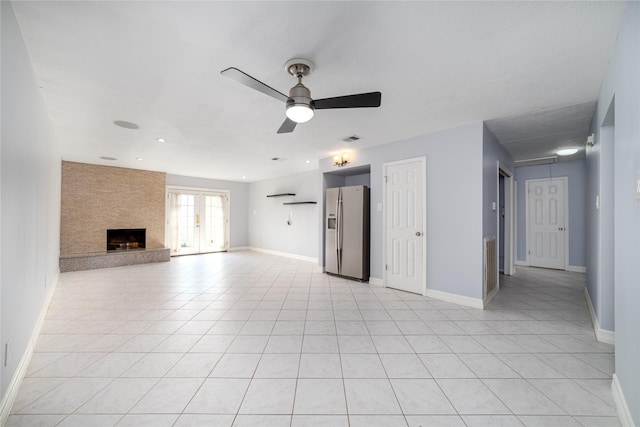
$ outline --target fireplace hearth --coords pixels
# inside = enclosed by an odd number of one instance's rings
[[[142,250],[145,249],[146,241],[146,229],[107,229],[106,248],[108,252],[115,251]]]

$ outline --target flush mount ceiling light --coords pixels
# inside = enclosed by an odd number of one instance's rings
[[[157,138],[156,141],[161,143],[165,143],[166,141],[166,139],[162,138]]]
[[[117,120],[113,122],[116,125],[123,128],[130,129],[139,129],[139,125],[138,125],[135,123],[130,122],[121,120]]]
[[[348,153],[342,153],[344,154],[334,156],[333,158],[333,162],[335,166],[342,167],[348,164],[349,162],[349,157]]]
[[[574,154],[578,152],[578,149],[576,148],[569,148],[565,149],[562,149],[557,151],[556,154],[560,156],[569,156]]]

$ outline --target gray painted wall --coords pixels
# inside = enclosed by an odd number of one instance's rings
[[[6,368],[2,362],[0,391],[3,397],[26,350],[48,294],[52,289],[58,273],[60,221],[61,160],[58,146],[53,137],[48,117],[31,64],[11,3],[1,1],[1,88],[1,190],[0,311],[0,340],[3,350],[6,342],[10,340],[9,356]]]
[[[250,239],[250,246],[258,248],[315,258],[319,257],[319,229],[318,224],[321,220],[320,211],[321,202],[320,183],[320,175],[317,170],[298,174],[251,183],[249,189],[249,220],[248,224]],[[314,201],[318,204],[283,205],[284,202],[296,202],[298,201]],[[267,194],[293,193],[297,196],[274,197],[266,198]]]
[[[636,184],[640,176],[640,73],[640,2],[629,2],[618,37],[613,55],[599,94],[595,123],[600,126],[605,117],[611,101],[615,97],[614,185],[615,251],[614,273],[615,277],[615,371],[635,426],[640,424],[640,340],[640,262],[640,201],[636,194]]]
[[[587,197],[585,210],[587,217],[587,249],[586,253],[588,269],[587,274],[587,289],[601,329],[611,331],[615,330],[615,306],[614,299],[615,295],[614,276],[615,254],[614,242],[615,222],[614,214],[615,210],[614,199],[614,151],[615,139],[613,126],[602,127],[594,122],[596,139],[594,147],[587,147]],[[599,208],[596,207],[596,198],[599,198]]]
[[[483,171],[483,123],[478,122],[396,142],[373,147],[353,153],[351,167],[370,165],[371,199],[371,277],[383,279],[383,212],[376,211],[377,204],[383,202],[383,163],[417,157],[426,156],[427,170],[426,182],[427,220],[426,230],[427,248],[427,287],[431,289],[478,299],[482,298],[482,249],[483,221],[481,216],[483,199],[482,175]],[[320,173],[335,171],[331,157],[319,160]]]
[[[586,278],[586,287],[597,317],[600,318],[599,277],[600,263],[599,259],[600,245],[599,241],[600,233],[600,219],[599,210],[596,209],[596,198],[599,194],[600,168],[600,143],[598,140],[593,147],[586,146],[586,158],[585,162],[586,176],[586,198],[585,203],[586,225],[586,249],[585,253],[587,269]],[[596,133],[598,129],[596,122],[596,116],[593,117],[591,127],[591,132]]]
[[[230,236],[229,243],[230,249],[248,246],[249,242],[248,222],[249,210],[249,183],[218,180],[174,175],[167,174],[166,181],[167,185],[201,188],[215,190],[226,190],[230,192],[230,217],[229,232]]]
[[[346,176],[345,179],[345,186],[351,186],[364,185],[368,187],[370,187],[371,183],[371,178],[370,173],[365,173],[367,174],[362,174],[350,176]]]
[[[615,215],[614,160],[615,138],[613,125],[601,128],[599,143],[601,144],[600,157],[599,223],[598,231],[599,235],[599,266],[598,270],[599,296],[597,311],[601,328],[612,331],[615,329],[615,313],[614,300],[615,296],[614,275],[615,253]],[[595,203],[591,203],[594,208]]]
[[[528,166],[515,168],[515,178],[517,182],[517,260],[525,262],[527,258],[526,253],[527,248],[526,235],[526,180],[533,179],[568,177],[568,207],[569,249],[569,266],[585,267],[586,223],[586,216],[584,212],[586,200],[586,168],[584,160],[577,160],[544,165]]]
[[[500,272],[504,270],[505,247],[504,243],[505,229],[505,217],[503,214],[506,208],[505,205],[505,177],[500,175],[498,178],[499,183],[498,198],[498,219],[499,223],[498,228],[500,239],[499,250],[498,257],[499,255],[499,266]]]

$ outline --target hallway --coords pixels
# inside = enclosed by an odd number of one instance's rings
[[[610,392],[614,362],[612,346],[596,342],[583,291],[584,274],[518,267],[517,276],[501,277],[501,290],[487,310],[476,310],[415,295],[327,276],[313,263],[247,251],[172,258],[171,262],[62,274],[32,359],[7,426],[276,426],[388,427],[465,426],[619,426]]]

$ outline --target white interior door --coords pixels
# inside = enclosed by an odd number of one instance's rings
[[[567,233],[566,222],[566,179],[527,180],[528,202],[528,235],[527,239],[529,266],[558,269],[565,269],[565,257]]]
[[[168,218],[167,236],[172,255],[183,255],[222,251],[227,250],[228,238],[228,195],[224,193],[193,191],[178,189],[169,189],[168,194],[167,219]]]
[[[426,165],[425,158],[385,164],[385,276],[385,284],[389,287],[405,291],[421,294],[426,293],[426,276],[425,269],[426,237],[425,233],[426,225],[425,190]]]

